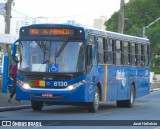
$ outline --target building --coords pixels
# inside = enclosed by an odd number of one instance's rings
[[[28,17],[30,18],[27,17],[21,20],[17,21],[16,22],[16,34],[19,35],[19,29],[23,26],[27,26],[33,24],[43,23],[47,23],[48,21],[47,17],[42,17],[32,18]]]
[[[105,30],[104,22],[108,19],[107,18],[106,16],[101,16],[100,18],[94,19],[93,26],[93,28],[98,29]]]

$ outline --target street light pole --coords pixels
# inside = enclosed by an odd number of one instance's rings
[[[118,31],[119,33],[123,33],[124,27],[124,10],[125,2],[124,4],[125,0],[121,0],[119,13],[118,22]]]
[[[146,29],[158,22],[160,19],[160,17],[148,25],[143,27],[143,37],[145,37],[145,35]]]

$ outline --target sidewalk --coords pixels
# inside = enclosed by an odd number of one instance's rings
[[[153,83],[155,84],[150,84],[150,90],[151,92],[154,91],[160,90],[160,83]]]
[[[31,107],[30,101],[22,101],[22,103],[19,103],[19,102],[15,100],[15,96],[13,99],[12,97],[11,103],[8,103],[8,100],[10,93],[2,93],[0,88],[0,112],[4,111],[8,111],[22,109]],[[160,84],[151,84],[151,86],[150,91],[153,92],[153,91],[160,90]]]
[[[0,112],[4,111],[8,111],[22,109],[31,107],[30,101],[22,101],[22,103],[19,103],[19,102],[15,100],[15,95],[12,99],[10,104],[8,101],[10,94],[11,93],[2,93],[0,88]]]

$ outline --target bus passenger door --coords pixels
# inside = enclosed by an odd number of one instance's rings
[[[87,94],[87,98],[89,102],[93,102],[94,100],[95,88],[97,80],[98,73],[98,69],[96,64],[95,57],[96,53],[95,55],[95,43],[90,42],[89,44],[88,42],[86,56],[87,60],[86,58],[87,66],[87,70],[86,68],[87,72],[87,80],[86,78],[87,86],[87,91],[86,89]]]

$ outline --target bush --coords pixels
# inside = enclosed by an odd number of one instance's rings
[[[160,68],[158,67],[154,67],[156,68],[151,68],[151,70],[149,71],[154,72],[154,74],[160,74]]]

